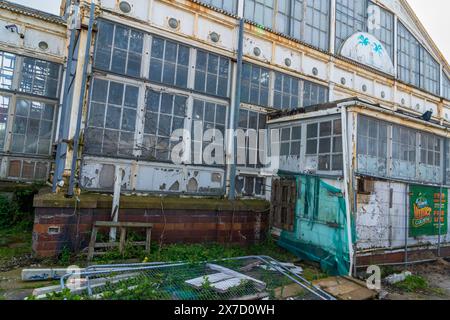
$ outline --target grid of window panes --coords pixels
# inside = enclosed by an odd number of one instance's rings
[[[301,142],[301,126],[286,127],[280,129],[280,156],[285,157],[289,156],[298,157],[300,156]]]
[[[27,57],[24,57],[23,60],[21,77],[19,89],[20,91],[32,94],[54,98],[58,97],[58,87],[60,75],[60,65],[50,62]]]
[[[16,99],[16,109],[15,113],[12,133],[11,152],[14,153],[19,153],[43,155],[48,155],[50,151],[52,135],[53,120],[54,120],[55,105],[27,99],[23,98]]]
[[[327,50],[329,45],[328,42],[330,18],[329,16],[330,0],[295,0],[293,1],[287,0],[278,1],[278,8],[276,20],[276,29],[277,31],[291,36],[321,49]]]
[[[263,196],[265,193],[265,179],[261,177],[252,176],[248,175],[238,175],[235,180],[236,192],[239,196]]]
[[[245,138],[245,143],[237,138],[237,150],[238,154],[237,159],[237,164],[242,166],[256,168],[262,167],[266,159],[260,159],[260,150],[262,153],[265,148],[266,137],[264,135],[264,142],[261,138],[260,131],[266,128],[266,114],[241,108],[239,111],[239,118],[238,129],[244,130]]]
[[[420,54],[420,44],[414,37],[403,25],[399,22],[398,27],[398,78],[406,82],[414,85],[420,88],[420,67],[421,63]]]
[[[187,88],[190,51],[189,47],[173,41],[153,36],[152,41],[150,68],[149,78],[150,80],[170,85],[174,85],[185,88]]]
[[[195,84],[194,86],[195,90],[206,93],[223,97],[228,97],[228,82],[230,71],[230,59],[211,53],[206,52],[201,50],[197,50],[195,74]]]
[[[300,86],[301,81],[297,78],[292,77],[283,73],[275,72],[274,91],[274,98],[273,107],[279,109],[295,109],[299,107],[300,97],[299,98]]]
[[[238,0],[198,0],[201,2],[223,10],[233,14],[237,14],[237,10]]]
[[[5,89],[12,89],[12,84],[13,78],[16,59],[16,55],[6,52],[0,51],[0,88]]]
[[[422,87],[427,91],[434,94],[439,95],[440,89],[440,66],[427,51],[422,48],[422,51],[424,56],[423,61],[424,59],[423,68],[424,68],[421,72],[424,83]]]
[[[416,130],[403,126],[380,121],[376,119],[363,116],[358,116],[358,143],[357,147],[358,159],[358,172],[378,176],[382,175],[388,177],[404,179],[411,181],[423,181],[437,183],[442,182],[442,161],[443,139],[434,135]],[[390,132],[392,132],[392,138],[390,138]]]
[[[11,99],[9,96],[4,95],[0,95],[0,151],[4,151],[5,141],[7,133],[6,128],[7,130],[8,115],[9,107]]]
[[[170,138],[173,132],[178,129],[183,129],[187,110],[187,96],[147,89],[144,130],[144,139],[142,149],[142,157],[146,160],[170,161],[171,152],[173,148],[180,141],[175,141]]]
[[[135,30],[121,25],[100,20],[98,23],[98,30],[94,62],[94,67],[104,70],[110,71],[116,73],[135,77],[139,77],[141,73],[142,54],[144,41],[144,33]]]
[[[443,84],[443,91],[442,96],[448,100],[450,100],[450,77],[448,76],[444,73],[443,76],[443,80],[442,78]]]
[[[135,144],[134,133],[135,133],[137,104],[139,91],[138,87],[122,83],[98,79],[94,79],[90,105],[88,128],[86,134],[85,153],[109,156],[132,156]]]
[[[406,28],[402,23],[398,23],[398,75],[399,79],[407,83],[414,85],[434,94],[438,95],[440,90],[440,65],[431,55]]]
[[[318,167],[318,171],[337,171],[342,170],[343,166],[342,147],[342,129],[340,120],[332,120],[307,124],[306,151],[306,156],[317,156]]]
[[[375,36],[384,46],[388,52],[392,60],[393,58],[394,28],[394,15],[390,12],[384,9],[370,1],[364,0],[336,0],[336,50],[339,51],[343,44],[350,36],[359,31],[362,32],[367,32]],[[375,12],[370,12],[370,17],[373,21],[368,21],[369,17],[368,13],[369,5]]]
[[[270,73],[269,69],[257,66],[253,64],[247,63],[243,63],[242,72],[241,95],[241,102],[262,106],[269,107],[269,95]]]
[[[388,53],[391,58],[393,58],[394,50],[394,15],[390,12],[378,6],[371,2],[369,2],[369,6],[373,8],[378,11],[378,13],[374,13],[375,19],[379,19],[379,21],[373,21],[369,28],[368,27],[368,32],[374,35],[377,39],[381,41]]]
[[[330,15],[329,17],[330,1],[328,0],[306,0],[306,8],[304,20],[305,20],[304,31],[303,37],[300,39],[307,43],[324,50],[328,50],[329,44],[329,35]]]
[[[338,52],[345,41],[353,34],[358,31],[365,31],[366,29],[367,13],[366,15],[367,7],[367,0],[336,0],[336,51]]]
[[[51,154],[54,125],[54,117],[56,113],[56,104],[59,93],[61,66],[56,63],[6,52],[0,50],[0,89],[15,92],[10,94],[6,92],[0,94],[0,151],[15,154],[29,155],[35,157],[47,157]],[[9,158],[8,163],[8,169],[6,174],[8,178],[33,180],[34,179],[46,179],[50,162],[43,160],[32,161],[27,159],[17,159]],[[7,131],[10,124],[12,131]],[[41,101],[40,96],[46,99]]]
[[[194,101],[192,117],[193,122],[191,132],[191,138],[192,142],[191,149],[191,155],[194,163],[202,163],[202,156],[205,148],[211,144],[215,145],[215,149],[219,149],[224,146],[226,118],[226,107],[227,106],[211,102],[195,99]],[[204,134],[210,135],[211,139],[210,141],[204,141]],[[215,150],[211,156],[216,159],[220,159],[218,155],[214,154]],[[208,164],[221,165],[224,163],[210,163]],[[207,130],[212,130],[208,134]]]
[[[321,104],[328,102],[329,98],[329,92],[327,87],[307,81],[304,81],[303,86],[303,91],[302,100],[303,98],[302,106],[305,107]]]
[[[413,130],[405,127],[399,126],[393,126],[392,140],[393,142],[393,153],[392,155],[393,159],[414,163],[416,162],[416,132]]]
[[[248,63],[244,63],[243,68],[241,90],[241,102],[255,105],[280,109],[294,109],[300,107],[306,107],[320,104],[328,102],[329,97],[328,92],[328,87],[304,80],[299,79],[283,73],[271,71],[267,69]],[[271,88],[271,82],[273,86],[273,100],[269,99],[269,92]]]
[[[273,28],[273,20],[275,4],[275,0],[245,0],[244,5],[244,16],[245,18],[254,22],[262,26],[269,28]]]
[[[357,135],[357,153],[359,157],[358,160],[358,169],[363,172],[369,173],[373,171],[382,176],[386,176],[387,160],[387,149],[388,137],[387,124],[381,121],[363,116],[358,116]],[[374,162],[370,160],[374,158]]]
[[[429,166],[440,167],[441,165],[441,143],[442,139],[436,136],[430,134],[422,133],[420,135],[420,160],[421,164],[425,164]]]

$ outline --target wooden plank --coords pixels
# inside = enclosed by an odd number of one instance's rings
[[[108,242],[104,243],[96,243],[94,247],[97,248],[110,248],[117,247],[119,244],[116,242]]]
[[[321,288],[328,293],[340,300],[366,300],[375,298],[377,294],[376,291],[367,288],[364,282],[352,278],[346,277],[332,277],[320,280],[314,281],[313,280],[313,284]]]
[[[154,224],[150,223],[128,222],[121,222],[103,221],[96,221],[94,225],[97,227],[115,227],[119,228],[123,227],[132,228],[152,228]]]
[[[94,226],[92,231],[91,236],[88,253],[88,258],[87,256],[88,261],[91,261],[93,257],[94,256],[96,239],[98,230],[97,227]]]
[[[121,229],[120,227],[120,235],[119,252],[121,254],[123,254],[125,249],[126,237],[126,228],[122,227]]]
[[[151,236],[152,228],[147,228],[146,231],[146,239],[145,250],[147,254],[150,254],[151,246]]]

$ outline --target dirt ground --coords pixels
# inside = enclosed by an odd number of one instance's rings
[[[384,283],[382,290],[388,293],[384,299],[389,300],[450,300],[450,262],[440,258],[439,261],[421,264],[411,265],[406,269],[413,274],[422,277],[427,281],[428,288],[411,292],[401,290],[395,286]],[[397,271],[404,271],[400,267]]]

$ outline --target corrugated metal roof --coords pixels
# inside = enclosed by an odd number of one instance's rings
[[[60,16],[52,14],[35,9],[7,1],[3,0],[0,0],[0,9],[4,9],[9,10],[13,12],[29,16],[44,20],[49,22],[56,23],[62,25],[66,25],[66,21]]]

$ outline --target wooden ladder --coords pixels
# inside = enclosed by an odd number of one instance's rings
[[[110,248],[119,247],[119,251],[122,255],[125,249],[127,230],[130,229],[138,229],[138,228],[146,230],[146,240],[138,242],[131,242],[128,244],[135,246],[145,246],[145,250],[148,254],[150,253],[151,239],[151,235],[153,224],[149,223],[121,222],[101,221],[96,221],[94,224],[91,235],[88,252],[88,261],[91,261],[95,255],[100,255],[106,252],[96,252],[95,249],[106,248]],[[97,236],[99,228],[115,228],[120,229],[120,238],[119,242],[109,242],[97,243]]]

